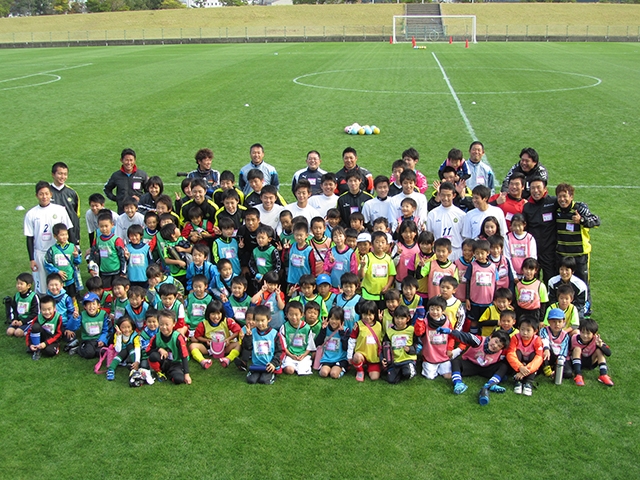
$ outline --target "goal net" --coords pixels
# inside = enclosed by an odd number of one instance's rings
[[[476,15],[399,15],[393,17],[393,43],[411,42],[413,37],[418,42],[428,42],[447,41],[451,38],[455,41],[468,41],[476,44]]]

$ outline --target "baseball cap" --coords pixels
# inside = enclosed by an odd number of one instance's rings
[[[327,274],[322,274],[318,276],[316,280],[316,285],[320,285],[326,283],[331,284],[331,277]]]
[[[362,233],[360,233],[357,238],[357,243],[362,242],[371,242],[371,234],[366,232]]]
[[[90,292],[86,294],[85,294],[82,301],[83,304],[89,302],[98,301],[99,303],[100,299],[97,294]]]
[[[558,308],[554,308],[552,309],[551,309],[548,315],[548,320],[555,319],[565,319],[565,316],[564,311]]]

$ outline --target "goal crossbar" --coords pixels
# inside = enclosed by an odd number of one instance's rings
[[[473,43],[477,43],[476,36],[476,15],[393,15],[393,43],[401,43],[411,41],[411,37],[418,37],[417,41],[444,41],[453,36],[456,40],[465,39]],[[446,22],[446,20],[451,20],[451,22]]]

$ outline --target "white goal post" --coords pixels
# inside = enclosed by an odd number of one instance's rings
[[[414,38],[416,42],[439,41],[447,41],[451,38],[455,41],[463,41],[467,40],[473,43],[477,43],[476,36],[476,15],[397,15],[393,17],[393,43],[402,43],[411,42]]]

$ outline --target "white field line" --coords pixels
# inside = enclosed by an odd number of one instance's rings
[[[45,82],[34,84],[24,85],[12,87],[0,88],[0,91],[22,88],[32,87],[52,83],[61,80],[61,76],[52,74],[55,72],[64,71],[77,68],[93,65],[92,63],[83,64],[74,66],[60,68],[36,73],[2,80],[0,80],[0,83],[10,82],[33,77],[38,76],[46,76],[55,77],[54,79]]]
[[[453,87],[452,86],[448,77],[446,73],[435,52],[432,52],[432,55],[439,67],[445,81],[457,106],[460,113],[467,129],[473,141],[477,141],[478,139],[472,126]]]

